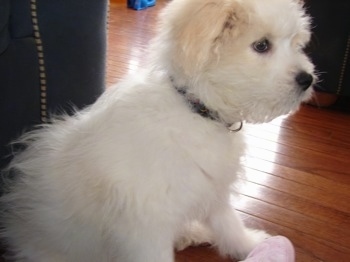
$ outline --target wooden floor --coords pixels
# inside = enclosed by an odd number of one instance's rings
[[[316,108],[309,106],[303,106],[300,112],[287,118],[280,118],[268,124],[256,126],[246,126],[244,130],[249,148],[244,164],[247,176],[245,183],[239,189],[241,195],[235,206],[246,225],[256,228],[267,230],[270,234],[287,236],[295,245],[297,262],[325,261],[334,262],[345,262],[350,261],[350,115],[342,112]],[[124,2],[111,4],[107,82],[109,86],[118,80],[124,75],[146,66],[145,61],[145,50],[149,41],[154,34],[157,14],[165,4],[167,0],[158,0],[156,6],[142,11],[136,11],[127,9]],[[230,261],[219,257],[212,248],[191,248],[177,254],[177,262],[219,262]]]

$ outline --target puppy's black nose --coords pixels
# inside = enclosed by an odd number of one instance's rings
[[[311,85],[313,81],[313,76],[310,74],[304,71],[303,71],[299,73],[298,74],[295,79],[299,87],[304,91],[306,91]]]

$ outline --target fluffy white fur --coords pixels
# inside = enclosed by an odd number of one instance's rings
[[[313,66],[301,50],[310,39],[308,18],[298,0],[173,0],[163,12],[158,34],[153,43],[150,54],[151,69],[123,81],[109,90],[92,106],[72,117],[67,117],[26,135],[21,140],[28,147],[15,157],[7,171],[17,174],[15,181],[1,201],[4,211],[2,215],[3,226],[2,235],[9,245],[16,261],[37,262],[174,262],[174,245],[180,248],[205,241],[212,242],[223,255],[242,258],[258,243],[268,236],[265,232],[246,229],[229,203],[231,187],[240,171],[240,159],[244,152],[244,145],[241,133],[229,133],[224,123],[249,122],[264,122],[297,109],[300,103],[311,96],[311,88],[303,92],[294,79],[299,72],[313,73]],[[211,120],[193,112],[183,95],[176,91],[174,85],[183,88],[218,114],[220,121]],[[264,38],[269,40],[271,47],[266,53],[257,53],[251,44]]]

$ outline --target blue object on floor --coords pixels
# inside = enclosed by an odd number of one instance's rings
[[[128,7],[136,10],[140,10],[144,9],[148,7],[154,6],[156,4],[156,0],[128,0]]]

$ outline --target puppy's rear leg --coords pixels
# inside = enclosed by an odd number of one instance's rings
[[[135,227],[129,231],[129,235],[125,235],[121,236],[120,231],[115,234],[117,234],[117,238],[115,242],[117,246],[116,255],[113,257],[116,257],[116,261],[131,262],[174,262],[173,237],[165,230],[161,230],[163,227],[155,228],[151,226],[147,229],[138,227],[136,224]]]
[[[209,217],[209,225],[212,229],[213,233],[214,241],[217,245],[220,253],[223,255],[228,255],[234,258],[240,259],[244,259],[254,247],[265,239],[269,237],[269,235],[263,231],[257,230],[247,229],[239,218],[235,210],[228,204],[225,206],[216,207]]]
[[[178,251],[184,250],[186,248],[190,246],[197,246],[205,244],[212,244],[212,234],[209,228],[202,224],[201,222],[197,221],[194,221],[187,223],[181,231],[176,239],[175,244],[175,249]]]
[[[131,262],[174,262],[174,252],[172,247],[158,246],[151,242],[149,239],[150,243],[143,243],[139,246],[135,246],[133,252],[129,253],[125,260],[121,260],[117,259],[116,261]]]

